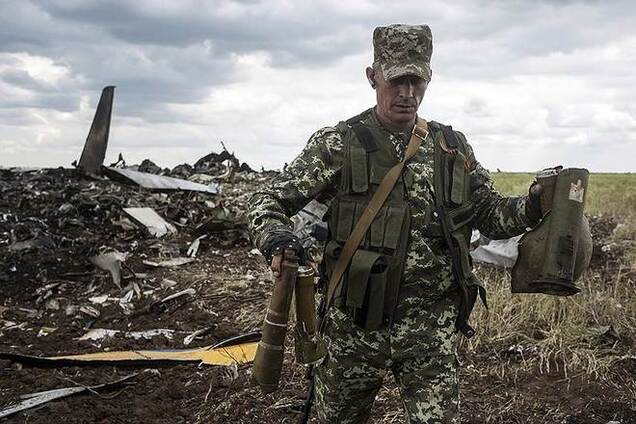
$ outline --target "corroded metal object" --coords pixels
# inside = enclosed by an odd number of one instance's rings
[[[276,279],[269,305],[266,313],[262,331],[262,338],[258,346],[252,370],[253,377],[264,393],[270,393],[277,389],[282,369],[284,350],[284,345],[287,329],[287,325],[290,307],[299,267],[298,257],[286,249],[281,268],[280,276]]]
[[[315,305],[315,283],[316,275],[314,271],[311,267],[300,267],[295,290],[296,325],[294,334],[295,346],[295,353],[296,361],[303,364],[310,364],[315,362],[322,358],[325,353],[325,349],[318,335],[318,330]]]
[[[540,224],[524,235],[519,241],[519,256],[512,270],[512,293],[541,293],[562,296],[574,295],[581,290],[574,284],[589,264],[592,250],[592,242],[589,224],[583,213],[588,183],[589,173],[586,169],[568,168],[558,171],[557,177],[550,189],[553,193],[552,198],[548,200],[549,211]]]

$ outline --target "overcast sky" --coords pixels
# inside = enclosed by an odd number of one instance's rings
[[[466,134],[482,164],[491,170],[532,171],[557,164],[585,167],[593,171],[636,171],[636,1],[341,1],[152,1],[148,0],[92,1],[24,1],[0,0],[0,166],[68,166],[81,152],[103,85],[117,85],[107,162],[114,161],[120,151],[130,165],[149,157],[161,167],[193,162],[211,151],[221,151],[220,141],[253,167],[278,168],[295,158],[313,131],[354,115],[374,104],[374,95],[363,74],[372,59],[371,37],[374,26],[392,23],[428,23],[433,30],[433,78],[419,112],[422,117],[449,124]]]

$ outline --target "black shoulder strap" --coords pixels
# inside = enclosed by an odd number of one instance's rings
[[[367,153],[370,153],[378,150],[378,147],[371,132],[366,125],[361,122],[368,112],[369,111],[364,112],[351,118],[346,121],[346,125],[351,128],[354,132],[358,140]]]
[[[370,153],[378,150],[378,147],[376,143],[370,130],[363,124],[359,122],[357,122],[350,125],[356,136],[358,140],[367,153]]]
[[[436,131],[441,131],[443,135],[446,145],[450,149],[457,149],[462,145],[459,140],[455,132],[450,125],[446,125],[433,121],[429,121],[429,127]]]

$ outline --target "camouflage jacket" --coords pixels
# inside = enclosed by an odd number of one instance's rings
[[[261,248],[269,236],[280,231],[291,231],[293,224],[289,218],[301,209],[312,199],[318,196],[328,197],[336,194],[343,162],[343,147],[342,134],[333,127],[325,127],[314,133],[301,153],[272,184],[267,190],[255,193],[251,198],[248,219],[249,229],[256,247]],[[451,288],[450,268],[451,260],[449,252],[442,239],[427,238],[421,230],[425,220],[426,211],[430,211],[434,200],[431,191],[433,172],[433,156],[434,148],[432,134],[422,144],[418,155],[405,164],[415,175],[414,181],[408,193],[412,214],[409,245],[404,274],[406,286],[428,276],[442,273],[438,278],[426,278],[428,295],[435,297],[442,295]],[[473,159],[470,172],[471,199],[475,206],[475,216],[471,224],[486,236],[494,239],[507,238],[521,233],[532,224],[526,214],[526,196],[504,197],[495,190],[488,172],[477,161]],[[398,157],[402,157],[411,134],[397,133],[385,128],[384,132],[396,149]],[[362,123],[373,126],[381,126],[373,110],[373,108],[363,113]],[[465,139],[463,133],[457,132],[458,137]],[[470,156],[474,157],[472,149],[468,147]]]

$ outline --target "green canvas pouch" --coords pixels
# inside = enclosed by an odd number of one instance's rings
[[[464,164],[464,162],[460,156],[456,155],[453,161],[452,181],[450,201],[457,205],[461,205],[465,201],[466,187],[466,170]]]
[[[385,293],[387,284],[388,267],[381,272],[376,273],[374,272],[371,273],[367,290],[368,301],[367,303],[366,320],[364,328],[367,330],[376,330],[383,326]]]
[[[401,235],[403,223],[406,212],[405,208],[392,206],[389,206],[387,211],[386,224],[383,246],[392,249],[396,249]]]
[[[367,154],[363,148],[352,145],[350,150],[351,170],[351,191],[355,193],[363,193],[367,192],[368,188]]]
[[[344,243],[348,238],[352,230],[354,223],[355,212],[356,202],[349,200],[342,199],[339,203],[338,211],[338,215],[337,228],[335,234],[336,240]]]
[[[368,236],[371,247],[381,247],[383,246],[385,227],[386,222],[387,208],[383,207],[379,212],[372,224],[371,224]]]
[[[350,308],[362,308],[364,301],[373,265],[382,256],[379,253],[358,249],[355,253],[351,261],[348,272],[346,302],[346,306]]]

